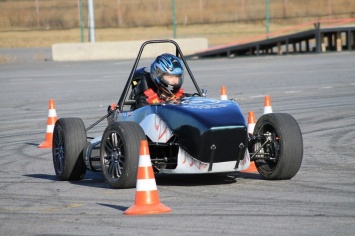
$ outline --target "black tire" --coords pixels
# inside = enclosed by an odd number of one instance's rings
[[[115,122],[109,125],[104,131],[101,143],[100,154],[100,158],[103,174],[106,181],[112,188],[134,188],[136,185],[138,164],[139,160],[140,142],[142,140],[146,140],[145,134],[142,128],[135,122],[126,121],[122,122]]]
[[[275,139],[273,145],[270,149],[274,151],[274,156],[277,156],[276,161],[270,160],[257,159],[255,162],[258,172],[266,179],[273,180],[290,179],[296,175],[300,168],[303,157],[303,143],[301,131],[297,122],[291,115],[284,113],[270,113],[260,117],[256,123],[254,130],[254,135],[263,135],[268,132],[274,134]],[[262,145],[259,143],[255,143],[254,151]],[[268,152],[264,147],[260,152],[262,153]]]
[[[53,133],[52,154],[53,158],[53,162],[56,175],[59,179],[64,181],[79,180],[83,179],[86,173],[86,166],[83,157],[83,151],[87,143],[87,139],[85,127],[83,121],[79,118],[62,118],[58,119],[55,125]]]

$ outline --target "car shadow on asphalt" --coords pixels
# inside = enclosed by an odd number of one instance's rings
[[[248,179],[261,179],[260,175],[256,173],[242,173],[236,172],[238,173],[222,174],[203,174],[199,175],[187,174],[174,175],[162,174],[156,174],[155,176],[157,185],[168,186],[188,186],[209,185],[213,185],[232,184],[237,182],[239,178]]]
[[[58,180],[56,176],[55,175],[41,174],[28,174],[26,175],[22,175],[24,176],[34,178],[40,179],[51,180],[53,181]]]
[[[214,174],[203,174],[199,175],[193,174],[155,174],[156,184],[162,186],[192,186],[223,185],[237,183],[239,179],[262,179],[261,175],[257,173],[251,173],[237,172],[228,174],[224,173]],[[106,183],[104,178],[101,172],[97,172],[87,171],[84,179],[76,181],[68,181],[69,183],[77,185],[95,188],[99,188],[110,189],[111,187]],[[28,174],[23,176],[29,177],[48,180],[53,181],[59,181],[56,175],[42,174]]]
[[[85,176],[84,179],[75,181],[66,181],[69,183],[77,185],[91,187],[98,188],[102,188],[109,189],[110,187],[105,181],[104,177],[103,177],[101,172],[97,172],[87,171]],[[33,178],[44,179],[46,180],[62,182],[57,178],[55,174],[51,175],[47,174],[26,174],[28,175],[24,175],[24,176]]]
[[[104,178],[102,174],[102,172],[87,171],[85,176],[84,179],[76,181],[70,181],[70,183],[82,186],[97,188],[111,189],[111,187],[106,183]]]

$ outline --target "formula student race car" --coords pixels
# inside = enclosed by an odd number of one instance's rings
[[[291,115],[283,113],[272,113],[263,115],[257,120],[253,134],[248,134],[246,121],[236,100],[219,100],[207,98],[204,90],[200,89],[177,43],[172,40],[152,40],[144,42],[141,47],[125,86],[116,106],[109,106],[108,112],[100,119],[86,129],[81,118],[59,118],[54,127],[52,151],[55,173],[60,180],[79,180],[84,178],[87,170],[96,171],[101,171],[107,183],[113,188],[133,188],[136,184],[140,145],[141,140],[148,140],[152,166],[155,173],[174,174],[195,174],[228,173],[244,170],[248,168],[251,162],[255,162],[255,166],[262,177],[271,180],[289,179],[295,176],[300,168],[303,156],[303,144],[301,132],[297,122]],[[132,90],[142,76],[137,67],[146,44],[172,43],[176,50],[176,56],[180,58],[196,90],[186,94],[178,103],[163,102],[134,109],[133,104]],[[103,120],[107,120],[108,124],[102,136],[94,138],[87,138],[87,131]]]

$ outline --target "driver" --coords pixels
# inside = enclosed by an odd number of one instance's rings
[[[133,96],[136,102],[134,109],[150,104],[160,103],[165,101],[175,103],[180,98],[184,96],[184,91],[181,87],[183,82],[184,73],[184,69],[181,62],[179,58],[171,54],[166,53],[159,56],[155,59],[151,65],[150,74],[143,69],[145,68],[135,71],[141,78],[138,80],[132,82],[136,83],[135,87],[133,90]]]

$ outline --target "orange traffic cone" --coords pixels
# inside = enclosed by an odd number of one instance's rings
[[[269,97],[268,95],[264,97],[264,114],[272,113],[273,112],[272,109],[270,95]]]
[[[256,167],[254,160],[253,162],[250,162],[250,166],[245,170],[240,171],[242,172],[247,173],[258,173],[258,171]]]
[[[49,103],[49,107],[47,122],[47,127],[45,139],[39,146],[38,144],[38,148],[52,148],[53,133],[55,122],[58,120],[55,108],[54,100],[50,98]]]
[[[255,115],[253,111],[249,111],[251,112],[248,112],[248,125],[247,129],[248,133],[253,134],[256,122]],[[240,171],[242,172],[251,173],[258,173],[257,169],[254,162],[250,162],[250,166],[245,170]]]
[[[253,134],[254,129],[255,127],[256,121],[254,111],[250,111],[249,113],[248,111],[248,124],[247,129],[248,133]]]
[[[224,86],[222,86],[220,92],[220,100],[228,100],[227,94],[226,91],[226,87]]]
[[[158,193],[150,157],[147,140],[141,140],[140,145],[140,152],[136,187],[135,204],[126,210],[124,214],[132,215],[149,214],[155,214],[168,212],[172,209],[160,203],[160,199]]]

